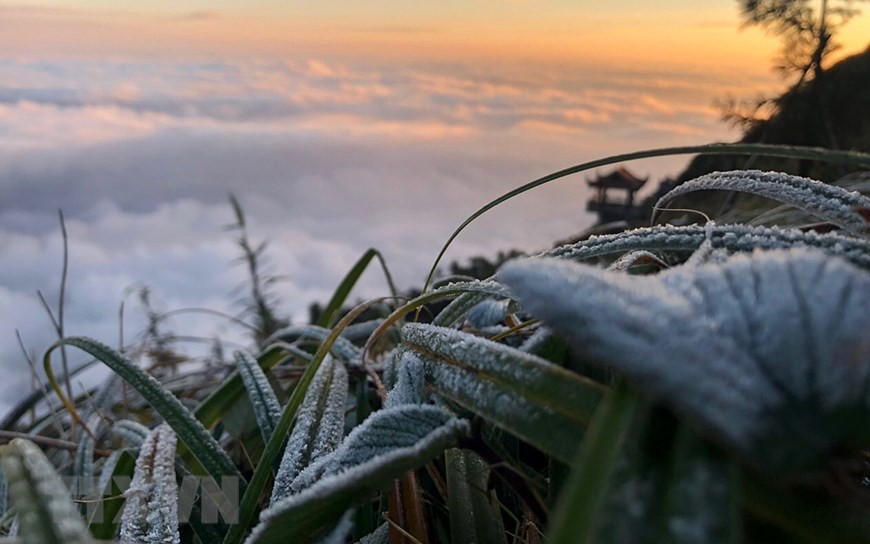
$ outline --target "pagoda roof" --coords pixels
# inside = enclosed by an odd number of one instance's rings
[[[626,189],[632,191],[637,191],[647,182],[649,178],[639,178],[623,166],[620,166],[607,175],[599,175],[594,179],[587,179],[587,182],[590,187],[615,188]]]

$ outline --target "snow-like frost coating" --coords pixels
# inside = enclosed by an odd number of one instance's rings
[[[256,358],[245,352],[237,351],[235,357],[238,369],[246,390],[265,444],[268,442],[281,416],[281,406],[267,377]]]
[[[286,445],[273,488],[271,504],[293,493],[290,485],[303,470],[312,463],[332,452],[341,441],[344,430],[344,412],[347,400],[348,376],[344,364],[328,355],[321,364],[308,388],[297,413],[296,423]]]
[[[740,171],[714,172],[688,181],[679,185],[660,198],[654,207],[655,210],[666,208],[669,202],[680,195],[699,190],[723,190],[749,193],[777,200],[803,210],[815,216],[856,234],[866,233],[870,232],[870,226],[855,209],[870,209],[870,198],[834,185],[830,185],[811,179],[778,172],[764,172],[756,170],[738,170]],[[654,221],[658,213],[653,214]]]
[[[629,378],[654,399],[667,401],[705,433],[715,435],[751,462],[777,473],[809,468],[837,445],[868,439],[867,435],[855,436],[870,412],[870,280],[870,274],[818,250],[798,248],[787,251],[758,252],[733,257],[725,263],[667,270],[655,276],[629,276],[561,260],[537,259],[509,264],[497,276],[518,295],[524,308],[567,336],[581,353],[611,366]]]
[[[712,247],[737,252],[751,252],[757,249],[783,249],[802,246],[820,248],[830,255],[842,257],[864,268],[870,268],[870,240],[846,236],[835,232],[822,234],[794,229],[741,225],[717,225],[710,227],[698,225],[677,226],[669,225],[657,225],[653,227],[633,229],[616,234],[592,236],[586,240],[566,245],[541,253],[536,257],[556,257],[571,260],[580,261],[617,253],[622,253],[634,250],[673,250],[694,251],[709,239]]]
[[[133,478],[129,489],[125,492],[126,500],[121,520],[120,539],[121,543],[176,544],[180,542],[178,522],[178,490],[175,474],[175,457],[177,438],[170,426],[164,423],[154,429],[148,436],[142,445],[136,461]]]

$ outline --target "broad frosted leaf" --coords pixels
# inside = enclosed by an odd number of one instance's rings
[[[870,444],[865,422],[870,408],[870,274],[816,250],[798,249],[736,256],[724,264],[672,269],[653,276],[629,276],[568,262],[543,259],[508,264],[498,275],[520,298],[525,309],[567,335],[578,350],[626,375],[654,399],[665,400],[696,423],[701,431],[716,435],[750,462],[774,472],[788,472],[810,468],[838,446],[860,447]]]
[[[256,359],[246,352],[238,351],[234,354],[238,369],[246,390],[265,444],[267,443],[281,415],[281,407],[269,380]]]
[[[0,464],[7,480],[8,490],[12,502],[18,513],[17,518],[20,524],[19,533],[21,540],[24,544],[85,544],[91,542],[84,523],[76,508],[70,499],[69,492],[56,472],[54,467],[40,449],[30,441],[22,439],[14,439],[8,444],[0,447]]]
[[[258,543],[307,542],[326,537],[349,507],[368,498],[407,471],[421,466],[455,443],[468,432],[468,424],[437,406],[404,405],[375,412],[347,436],[340,446],[329,457],[329,463],[323,460],[302,472],[294,483],[296,493],[277,502],[261,513],[259,525],[255,528],[247,542]]]
[[[855,210],[860,209],[870,209],[870,199],[856,192],[851,192],[841,187],[827,184],[807,178],[776,172],[764,172],[756,170],[739,170],[726,172],[714,172],[686,182],[679,185],[660,198],[654,207],[654,210],[664,209],[676,197],[699,190],[723,190],[749,193],[777,200],[803,210],[815,216],[856,234],[865,234],[870,232],[870,224]],[[657,210],[653,215],[653,222],[658,215]]]
[[[178,489],[175,474],[175,454],[177,438],[171,427],[164,423],[157,427],[150,433],[141,447],[137,458],[132,482],[129,489],[125,492],[126,500],[121,520],[120,539],[122,543],[141,543],[154,544],[167,543],[178,544],[180,540],[178,514]]]
[[[331,357],[327,356],[316,373],[308,389],[298,412],[296,423],[286,445],[273,488],[271,504],[291,494],[291,485],[302,470],[316,460],[323,457],[333,451],[341,441],[344,430],[344,414],[347,400],[348,378],[347,371],[342,363]]]
[[[403,327],[404,346],[423,360],[427,383],[431,383],[436,392],[485,417],[564,462],[571,461],[583,431],[600,399],[603,388],[598,384],[543,359],[508,346],[455,330],[431,325],[410,323]],[[565,428],[574,430],[565,440]]]
[[[679,226],[659,225],[653,227],[628,230],[617,234],[594,236],[580,242],[559,247],[543,253],[537,257],[555,257],[578,261],[635,250],[662,251],[695,251],[709,238],[713,247],[738,252],[750,252],[760,249],[783,249],[804,246],[822,249],[830,255],[844,258],[864,268],[870,268],[870,240],[833,233],[820,234],[793,229],[739,225],[716,225],[711,228],[698,225]]]
[[[301,339],[310,339],[322,342],[326,340],[330,335],[332,331],[326,328],[313,325],[295,325],[280,329],[271,335],[264,343],[265,346],[278,341],[291,342]],[[331,353],[337,357],[351,364],[358,364],[359,358],[361,354],[361,350],[346,338],[339,336],[335,341],[331,349]]]

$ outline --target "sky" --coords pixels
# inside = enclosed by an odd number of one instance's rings
[[[28,392],[31,374],[14,336],[18,329],[28,352],[39,356],[53,339],[52,327],[36,296],[37,289],[56,307],[63,249],[56,211],[63,209],[69,236],[70,259],[65,318],[67,335],[86,335],[117,346],[119,305],[125,300],[125,342],[134,342],[145,321],[133,291],[147,285],[158,311],[201,306],[238,315],[245,270],[237,264],[228,194],[236,193],[246,212],[252,238],[271,242],[267,252],[281,312],[296,322],[305,321],[308,303],[327,300],[343,275],[369,246],[381,250],[401,289],[420,285],[442,243],[465,217],[489,200],[529,180],[586,160],[639,149],[734,140],[740,135],[721,121],[716,100],[777,92],[784,84],[770,69],[780,43],[756,28],[741,28],[736,1],[566,1],[496,0],[427,2],[365,1],[189,0],[183,3],[122,0],[34,1],[0,2],[0,332],[1,412]],[[591,226],[584,175],[533,192],[489,213],[462,234],[447,255],[448,261],[510,249],[535,251]],[[249,344],[242,331],[217,318],[178,316],[168,323],[180,335],[223,338],[229,351]],[[870,16],[855,18],[841,33],[841,56],[867,48]],[[688,158],[678,157],[637,162],[629,167],[654,181],[679,171]],[[377,296],[387,292],[381,275],[366,274],[356,296]]]

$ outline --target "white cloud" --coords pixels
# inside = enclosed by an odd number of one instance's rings
[[[245,280],[244,268],[230,264],[238,254],[231,233],[221,229],[233,220],[226,193],[235,191],[245,207],[254,239],[269,239],[272,271],[287,278],[275,286],[284,313],[302,320],[311,301],[325,301],[343,275],[368,247],[380,248],[401,287],[419,285],[444,240],[461,221],[482,204],[521,183],[581,161],[636,149],[720,140],[730,135],[709,105],[715,97],[757,82],[734,82],[726,75],[594,73],[516,67],[504,72],[485,66],[386,68],[320,60],[177,63],[137,61],[82,61],[56,62],[4,60],[0,67],[9,77],[0,93],[0,317],[0,361],[18,377],[5,383],[2,397],[8,405],[29,381],[11,334],[19,327],[28,345],[40,350],[54,338],[35,296],[37,288],[56,298],[61,256],[56,210],[62,207],[68,219],[71,259],[67,316],[68,332],[116,342],[118,306],[130,285],[148,284],[164,309],[198,306],[238,313],[229,293]],[[459,238],[447,259],[513,248],[537,249],[590,225],[583,176],[534,191],[487,214]],[[179,333],[244,339],[242,333],[212,318],[179,315],[171,324]],[[640,175],[674,173],[685,159],[673,158],[636,165]],[[363,280],[362,295],[386,293],[381,274],[374,269]],[[129,310],[131,332],[143,323],[140,313]]]

